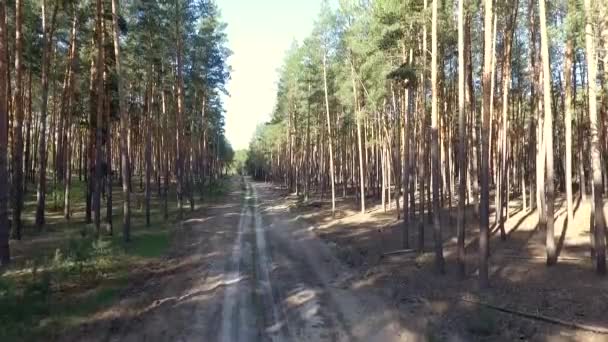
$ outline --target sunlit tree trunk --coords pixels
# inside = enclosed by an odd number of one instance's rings
[[[123,240],[126,242],[130,241],[130,193],[129,189],[130,169],[130,160],[128,146],[128,115],[126,111],[124,100],[124,92],[121,68],[120,43],[118,31],[119,4],[118,0],[112,0],[112,12],[114,52],[115,56],[116,79],[119,104],[120,126],[120,144],[121,172],[123,200]]]
[[[457,236],[457,250],[458,272],[462,278],[465,274],[465,250],[464,246],[465,234],[465,202],[467,163],[466,160],[466,126],[465,100],[464,95],[465,89],[464,32],[464,0],[459,0],[458,3],[458,126],[459,130],[458,135],[458,158],[459,178],[458,201]]]
[[[587,64],[588,68],[588,87],[589,97],[588,101],[591,144],[591,163],[593,184],[594,218],[594,229],[595,257],[595,262],[596,272],[602,275],[606,273],[606,251],[605,230],[606,226],[603,208],[602,190],[601,149],[598,115],[597,114],[597,93],[596,89],[597,67],[595,45],[595,34],[592,21],[592,0],[584,0],[585,22],[585,39]]]
[[[41,84],[42,86],[42,99],[40,117],[41,125],[38,150],[39,156],[39,177],[37,193],[36,226],[40,229],[44,226],[45,222],[46,176],[47,153],[46,136],[46,125],[48,106],[49,73],[52,48],[53,35],[54,27],[58,9],[58,2],[55,3],[51,19],[50,25],[47,26],[46,17],[46,0],[42,0],[42,6],[43,50]],[[19,167],[22,168],[22,158],[19,162]]]
[[[365,213],[365,165],[363,156],[364,152],[363,150],[364,146],[362,139],[362,123],[361,114],[359,111],[357,84],[355,76],[354,62],[352,59],[352,53],[351,56],[351,73],[353,92],[354,100],[354,104],[355,118],[357,129],[357,141],[359,160],[359,171],[360,193],[361,213]]]
[[[442,229],[440,219],[439,190],[439,184],[440,180],[439,175],[440,170],[439,153],[438,128],[439,119],[438,116],[438,84],[437,75],[438,71],[437,58],[438,53],[437,30],[437,24],[438,0],[433,0],[432,5],[432,50],[431,73],[432,95],[431,148],[432,168],[431,166],[433,193],[433,219],[434,231],[435,257],[435,266],[438,272],[444,273],[443,243],[442,238]]]
[[[326,52],[323,52],[323,71],[324,87],[325,105],[327,125],[328,141],[329,158],[330,174],[331,190],[332,202],[332,214],[335,214],[335,178],[333,152],[333,145],[331,129],[331,118],[329,108],[329,99],[327,83],[327,60]]]
[[[502,240],[506,240],[506,234],[504,224],[505,219],[503,213],[503,206],[506,206],[507,216],[509,211],[508,194],[509,193],[507,156],[509,147],[508,142],[508,118],[509,92],[511,80],[511,55],[512,43],[514,31],[514,27],[516,23],[519,1],[515,0],[510,8],[511,12],[508,19],[504,40],[503,55],[502,80],[502,120],[500,174],[499,188],[497,188],[497,194],[499,197],[498,205],[496,209],[496,214],[498,218],[500,234]]]
[[[545,117],[544,122],[544,136],[543,138],[546,150],[546,177],[545,181],[546,197],[546,237],[547,265],[553,265],[557,260],[554,232],[554,208],[553,151],[553,127],[551,85],[551,74],[549,56],[549,44],[546,21],[546,17],[545,0],[539,0],[539,9],[541,33],[541,47],[543,74],[544,113]]]
[[[67,134],[65,144],[65,151],[64,155],[66,168],[64,175],[64,183],[65,187],[64,194],[64,217],[70,220],[71,214],[70,198],[71,194],[71,181],[72,165],[71,160],[73,155],[72,151],[74,144],[72,143],[74,131],[72,123],[72,117],[73,113],[72,106],[75,102],[74,88],[75,72],[76,74],[78,60],[77,55],[77,38],[78,16],[77,9],[74,9],[72,24],[70,55],[70,69],[68,77],[68,87],[66,97],[67,108],[64,111],[67,129]]]
[[[565,110],[564,114],[565,126],[565,183],[567,199],[567,212],[568,226],[572,226],[573,222],[573,205],[572,182],[572,114],[574,111],[574,103],[572,100],[572,94],[573,90],[572,79],[573,54],[574,46],[573,39],[574,31],[573,27],[574,23],[574,17],[576,13],[575,0],[568,0],[568,16],[566,21],[567,25],[566,30],[566,44],[564,70],[565,87],[564,92],[564,104]]]
[[[489,285],[488,272],[488,246],[489,224],[489,149],[490,119],[491,86],[492,62],[492,19],[493,13],[492,4],[492,0],[484,0],[484,60],[482,84],[483,98],[483,111],[481,135],[481,168],[480,172],[481,178],[480,209],[480,227],[479,250],[479,284],[480,288],[484,288]]]

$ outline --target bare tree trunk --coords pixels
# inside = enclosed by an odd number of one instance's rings
[[[573,25],[573,19],[576,12],[576,7],[574,0],[569,0],[568,4],[567,31],[564,70],[565,87],[564,92],[564,102],[565,111],[564,115],[565,125],[565,183],[567,199],[567,212],[568,226],[573,225],[573,205],[572,182],[572,114],[574,111],[574,104],[572,100],[572,94],[573,90],[572,79],[573,53],[574,48],[573,37],[574,32]]]
[[[363,155],[364,144],[362,140],[362,128],[361,119],[359,110],[358,99],[358,95],[356,81],[355,76],[354,61],[352,58],[352,52],[351,54],[351,74],[353,90],[354,102],[355,114],[356,118],[357,134],[357,140],[359,160],[359,170],[360,192],[361,213],[365,213],[365,179],[364,175],[365,169],[365,165]]]
[[[546,194],[546,236],[547,264],[552,265],[556,263],[557,259],[554,232],[554,184],[553,175],[554,171],[553,167],[553,129],[551,85],[551,76],[549,56],[549,43],[546,22],[545,0],[539,0],[539,9],[541,33],[541,48],[543,72],[543,86],[544,112],[545,116],[544,123],[544,135],[543,139],[546,147],[546,178],[545,182]]]
[[[175,1],[176,11],[176,30],[177,74],[177,96],[176,139],[176,154],[177,196],[180,219],[182,218],[183,212],[183,158],[182,153],[183,147],[183,143],[181,135],[183,111],[183,86],[182,63],[182,48],[181,25],[181,12],[179,2],[178,0]]]
[[[55,3],[51,20],[50,27],[47,26],[45,8],[46,4],[46,0],[42,0],[43,41],[42,77],[41,75],[42,89],[41,124],[39,147],[39,179],[37,195],[36,226],[41,230],[45,223],[46,176],[46,166],[47,162],[46,143],[46,125],[48,106],[48,96],[50,60],[53,31],[59,3]],[[22,167],[20,161],[20,167]]]
[[[169,129],[169,120],[166,109],[166,95],[165,90],[161,88],[161,107],[164,123],[165,121],[165,132],[163,135],[163,148],[165,152],[164,157],[164,173],[163,206],[163,216],[166,221],[169,215],[168,206],[168,198],[170,181],[169,158],[170,160],[169,150],[170,152]]]
[[[106,168],[104,175],[106,180],[105,184],[106,188],[106,214],[107,232],[109,235],[113,235],[113,222],[112,188],[113,175],[112,168],[112,123],[110,111],[110,96],[104,96],[104,111],[106,119],[106,154],[105,152]],[[104,84],[107,84],[107,73],[104,69]],[[105,32],[105,25],[103,31]]]
[[[433,0],[432,5],[432,36],[431,73],[432,95],[431,138],[431,153],[432,165],[431,170],[432,174],[433,208],[434,243],[435,251],[435,268],[440,273],[445,273],[444,266],[442,233],[442,229],[440,219],[439,190],[439,184],[440,180],[439,175],[440,170],[438,132],[438,125],[439,121],[438,114],[438,84],[437,75],[438,71],[437,58],[438,53],[437,30],[437,24],[438,0]]]
[[[103,131],[102,127],[103,119],[104,94],[103,73],[104,66],[103,45],[103,36],[102,27],[103,13],[102,0],[96,0],[96,45],[97,49],[96,62],[96,72],[97,76],[96,83],[97,96],[96,111],[96,123],[95,146],[95,189],[93,201],[94,215],[94,222],[96,230],[96,236],[99,236],[101,227],[101,217],[102,167],[102,153]]]
[[[6,266],[10,261],[9,233],[8,204],[9,193],[8,160],[8,104],[7,87],[8,83],[7,79],[9,67],[5,58],[8,48],[8,36],[6,24],[6,5],[4,0],[0,4],[0,267]],[[17,3],[21,2],[17,0]]]
[[[409,249],[409,237],[410,209],[413,213],[414,209],[410,204],[408,196],[413,189],[410,185],[410,179],[412,178],[410,166],[411,166],[410,158],[412,158],[411,147],[410,143],[412,132],[412,124],[413,118],[410,100],[410,85],[408,84],[404,90],[402,105],[403,117],[403,158],[402,162],[403,166],[403,177],[402,181],[403,185],[403,219],[402,242],[403,249]],[[403,43],[403,63],[407,62],[405,54],[405,43]],[[412,54],[410,50],[410,59]]]
[[[588,70],[589,113],[591,144],[591,164],[593,176],[593,200],[595,209],[594,216],[594,228],[595,255],[595,260],[596,272],[602,275],[606,273],[606,247],[605,232],[606,226],[603,208],[602,189],[601,145],[599,137],[599,125],[597,111],[596,85],[597,71],[595,44],[594,40],[595,36],[592,21],[592,0],[584,0],[584,7],[586,19],[585,31],[586,54]]]
[[[33,116],[32,109],[32,70],[30,69],[28,73],[28,110],[26,130],[25,147],[25,165],[23,173],[24,184],[24,188],[23,193],[27,195],[28,187],[28,181],[32,181],[31,172],[32,167],[31,164],[31,136]]]
[[[481,137],[481,173],[480,226],[479,251],[479,288],[487,288],[489,284],[488,273],[488,246],[489,224],[489,151],[490,117],[491,87],[492,61],[492,17],[493,13],[492,4],[492,0],[484,0],[484,63],[482,83],[483,99],[483,111]]]
[[[64,112],[66,119],[67,135],[65,141],[65,151],[64,155],[66,167],[64,175],[64,182],[65,186],[64,195],[64,217],[69,220],[71,215],[70,199],[71,191],[71,179],[72,167],[71,162],[72,154],[72,143],[74,131],[72,123],[72,118],[73,112],[70,107],[75,103],[74,86],[74,80],[78,62],[77,55],[77,40],[78,14],[76,9],[74,9],[72,24],[71,40],[70,59],[70,71],[68,77],[68,90],[66,96],[67,109]]]
[[[151,167],[152,163],[151,158],[152,153],[151,150],[151,106],[150,102],[152,97],[149,87],[146,91],[145,102],[145,106],[144,113],[145,117],[143,118],[145,131],[148,132],[145,136],[145,146],[144,150],[145,158],[145,219],[146,227],[150,227],[150,211],[151,189]]]
[[[507,216],[509,208],[508,194],[509,192],[508,179],[508,160],[507,156],[508,152],[508,111],[509,91],[511,80],[511,56],[512,42],[514,31],[514,27],[516,23],[519,1],[515,0],[511,6],[511,11],[508,20],[505,34],[503,52],[502,83],[502,120],[500,174],[499,186],[496,190],[499,200],[496,209],[496,213],[502,241],[506,239],[506,234],[504,226],[505,219],[503,213],[503,205],[506,206]]]
[[[307,107],[306,128],[306,161],[311,160],[311,151],[310,128],[310,117],[311,113],[310,108],[311,84],[309,82],[308,87],[307,101],[308,109]],[[311,168],[309,164],[305,162],[305,201],[309,200],[311,182],[310,177],[310,172]]]
[[[330,173],[332,204],[332,215],[335,214],[335,178],[333,152],[333,145],[331,129],[331,119],[329,109],[329,100],[327,82],[327,65],[326,58],[327,60],[326,52],[324,52],[323,59],[323,70],[324,86],[325,104],[327,124],[328,139],[329,159]]]
[[[459,139],[458,154],[459,180],[458,199],[457,239],[457,250],[458,272],[461,277],[465,277],[465,247],[464,243],[465,239],[465,202],[466,180],[467,167],[466,156],[466,144],[465,140],[466,134],[465,103],[464,94],[465,90],[464,39],[464,0],[459,0],[458,5],[458,114]]]
[[[465,18],[465,40],[464,44],[466,69],[465,82],[465,103],[469,105],[471,128],[470,141],[471,151],[469,161],[469,175],[471,187],[469,196],[474,205],[474,211],[475,215],[479,215],[479,192],[480,148],[478,134],[478,120],[475,100],[475,91],[473,83],[473,69],[471,35],[471,30],[470,25],[471,19],[471,15],[467,14]]]
[[[12,238],[19,240],[21,239],[21,230],[22,226],[21,217],[21,213],[23,205],[23,171],[22,167],[23,153],[22,122],[23,122],[22,73],[22,20],[23,0],[16,0],[15,5],[15,81],[15,90],[13,130],[12,167],[13,176],[11,189],[13,202],[12,209]]]
[[[120,44],[118,30],[119,4],[118,0],[112,0],[112,8],[113,34],[116,74],[119,105],[120,125],[120,139],[121,171],[123,199],[123,239],[126,243],[130,241],[130,189],[129,185],[130,173],[130,160],[128,146],[128,115],[126,111],[124,100],[124,90],[121,71]]]

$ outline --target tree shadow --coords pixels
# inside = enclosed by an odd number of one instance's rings
[[[568,223],[568,217],[566,217],[563,224],[562,229],[559,240],[558,241],[556,249],[556,255],[558,259],[564,246],[565,240],[566,235],[569,224]]]

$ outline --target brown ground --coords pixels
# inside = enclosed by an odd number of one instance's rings
[[[90,318],[86,324],[62,337],[61,341],[344,341],[407,341],[424,339],[424,327],[418,319],[399,313],[393,302],[377,289],[351,287],[355,274],[333,254],[331,248],[320,239],[303,223],[294,219],[284,201],[270,185],[248,182],[241,187],[236,186],[228,196],[209,207],[202,217],[191,219],[176,229],[173,251],[169,258],[143,274],[135,273],[132,284],[119,303]]]
[[[510,217],[505,226],[508,236],[507,241],[501,241],[495,228],[491,241],[490,278],[491,288],[481,292],[476,289],[476,240],[478,227],[471,211],[467,212],[467,279],[459,281],[456,271],[455,257],[456,210],[452,209],[453,221],[449,222],[447,209],[442,215],[447,274],[442,276],[433,272],[432,225],[427,221],[425,228],[425,255],[413,253],[382,257],[382,254],[402,248],[402,221],[397,221],[395,207],[385,212],[380,205],[369,205],[367,214],[358,214],[358,206],[352,198],[340,199],[335,217],[331,216],[331,204],[326,200],[317,199],[308,204],[298,204],[295,197],[291,195],[292,213],[316,228],[315,232],[332,245],[342,260],[353,268],[360,276],[353,286],[380,288],[397,303],[400,311],[424,317],[432,331],[430,335],[439,340],[488,340],[573,341],[608,341],[608,336],[546,323],[482,307],[460,299],[470,299],[513,310],[606,329],[608,325],[608,279],[599,277],[594,273],[589,253],[589,203],[575,200],[575,221],[565,229],[565,203],[561,200],[556,201],[555,231],[561,258],[556,266],[550,267],[545,266],[545,233],[535,229],[537,221],[536,212],[523,211],[519,200],[510,203]],[[418,221],[410,226],[410,247],[417,247]]]
[[[521,212],[516,202],[511,205],[512,216],[507,224],[508,240],[502,243],[496,233],[491,241],[491,289],[476,291],[475,260],[475,241],[468,239],[467,279],[459,280],[455,273],[453,227],[444,214],[444,230],[447,275],[433,273],[433,254],[404,254],[382,257],[383,253],[401,248],[401,230],[394,211],[385,212],[377,205],[365,214],[358,214],[354,199],[340,200],[334,219],[328,201],[318,199],[302,205],[295,196],[269,184],[249,182],[235,188],[224,199],[208,207],[201,217],[196,217],[177,227],[171,255],[165,260],[144,270],[134,270],[133,282],[119,303],[96,315],[78,329],[64,336],[61,341],[515,341],[608,341],[608,336],[540,321],[481,307],[470,300],[601,328],[608,328],[608,280],[595,276],[588,256],[588,236],[585,231],[588,206],[583,202],[578,207],[575,224],[565,232],[558,265],[547,269],[544,262],[543,234],[534,230],[535,213]],[[562,234],[564,214],[562,208],[557,213],[556,234]],[[426,249],[431,250],[431,232],[427,223]],[[467,235],[474,238],[476,226],[469,223]],[[414,247],[417,237],[412,227],[410,241]]]

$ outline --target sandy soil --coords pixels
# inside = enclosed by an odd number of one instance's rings
[[[280,192],[268,185],[248,181],[234,189],[224,200],[209,207],[203,217],[188,220],[176,228],[173,252],[165,261],[146,270],[145,276],[135,275],[132,286],[124,293],[121,302],[92,318],[88,323],[66,335],[61,341],[408,341],[427,340],[425,320],[405,311],[398,310],[398,304],[381,289],[361,285],[357,271],[339,259],[332,246],[316,236],[306,221],[296,219]]]
[[[447,275],[438,275],[433,271],[432,226],[425,221],[425,254],[409,253],[382,257],[386,253],[403,248],[402,221],[397,220],[395,208],[386,211],[379,205],[372,205],[366,214],[359,214],[355,199],[349,198],[339,199],[337,212],[332,216],[330,202],[318,198],[306,204],[299,203],[294,195],[286,197],[294,217],[309,224],[332,248],[335,254],[356,274],[351,283],[351,287],[382,289],[386,298],[391,298],[402,315],[408,314],[421,319],[425,338],[432,340],[474,341],[478,340],[571,341],[608,341],[608,336],[540,321],[498,311],[471,302],[480,302],[528,314],[539,315],[602,329],[608,329],[608,280],[595,275],[589,255],[589,205],[586,201],[577,202],[574,223],[565,228],[565,205],[562,200],[556,201],[556,238],[560,252],[559,263],[552,267],[545,266],[544,232],[536,230],[537,216],[533,211],[522,210],[521,202],[513,201],[510,205],[510,217],[505,226],[509,237],[503,242],[495,230],[491,242],[491,289],[479,292],[476,283],[476,251],[477,221],[469,210],[467,214],[467,279],[461,281],[456,274],[455,255],[455,208],[450,219],[448,209],[442,212]],[[419,219],[409,225],[409,247],[417,248]]]

